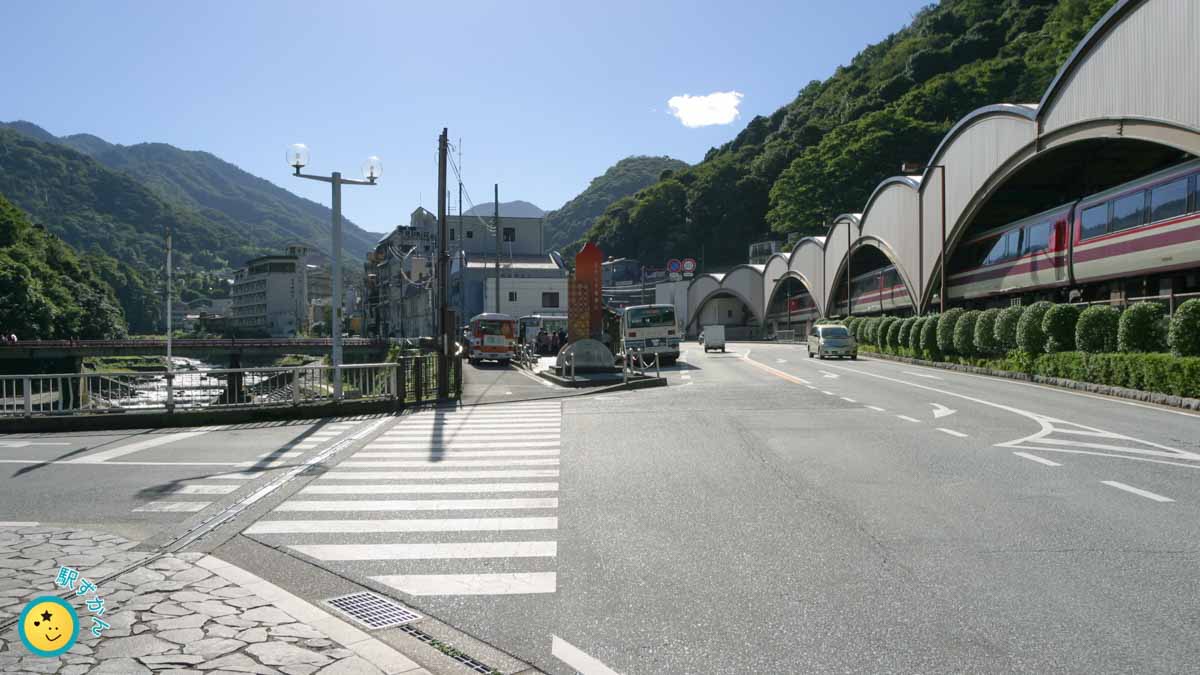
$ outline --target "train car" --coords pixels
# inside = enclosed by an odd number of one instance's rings
[[[905,284],[896,267],[891,264],[856,276],[851,279],[851,301],[853,313],[857,315],[878,314],[904,314],[911,311],[913,303]],[[846,300],[844,296],[837,299],[833,314],[844,315],[848,314]]]
[[[965,267],[948,274],[946,294],[951,300],[974,300],[994,296],[1041,291],[1067,286],[1070,282],[1068,235],[1075,204],[1069,203],[1009,224],[974,235],[960,245],[954,259]]]
[[[1074,286],[1084,286],[1118,278],[1141,277],[1200,267],[1200,206],[1197,195],[1200,179],[1200,159],[1173,167],[1080,200],[1074,208],[1072,267]]]

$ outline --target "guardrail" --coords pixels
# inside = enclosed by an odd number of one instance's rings
[[[172,340],[172,346],[180,348],[282,348],[331,347],[332,341],[327,338],[264,339],[201,339],[179,338]],[[75,348],[116,348],[165,347],[166,339],[85,340],[48,340],[34,339],[19,341],[15,343],[1,342],[0,348],[9,347],[21,349],[40,348],[50,349]],[[391,344],[390,340],[367,338],[342,338],[342,347],[386,347]]]
[[[1078,306],[1085,307],[1095,305],[1108,305],[1123,310],[1133,304],[1140,302],[1156,302],[1165,306],[1168,316],[1172,316],[1178,305],[1189,299],[1200,298],[1200,292],[1190,292],[1188,293],[1172,293],[1147,296],[1130,297],[1102,300],[1069,303]]]
[[[71,415],[85,413],[115,413],[162,412],[280,406],[295,406],[335,402],[333,380],[335,371],[331,366],[310,365],[294,367],[218,369],[136,372],[92,372],[66,374],[0,376],[0,416],[24,416]],[[342,401],[394,401],[402,405],[437,400],[438,355],[403,357],[398,362],[341,365]],[[461,395],[461,361],[450,358],[452,399]]]

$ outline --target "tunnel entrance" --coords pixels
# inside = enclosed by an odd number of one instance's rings
[[[786,276],[777,285],[768,303],[766,311],[766,326],[768,333],[773,335],[781,331],[794,331],[796,335],[807,335],[813,323],[820,317],[815,300],[805,283],[795,276]]]
[[[839,273],[829,315],[845,316],[850,315],[860,316],[885,314],[897,316],[907,316],[913,312],[913,303],[903,277],[896,267],[883,251],[872,243],[860,241],[856,243],[850,258],[850,297],[847,299],[846,272],[844,268]]]

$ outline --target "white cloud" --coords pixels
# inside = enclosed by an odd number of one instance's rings
[[[742,93],[735,91],[715,92],[704,96],[680,95],[671,97],[667,103],[673,116],[680,120],[683,125],[690,128],[729,124],[739,118],[739,106],[743,97]]]

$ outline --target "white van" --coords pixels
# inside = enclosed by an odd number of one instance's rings
[[[723,354],[725,351],[725,325],[713,325],[705,326],[700,337],[700,341],[706,353],[712,350],[720,350]]]

